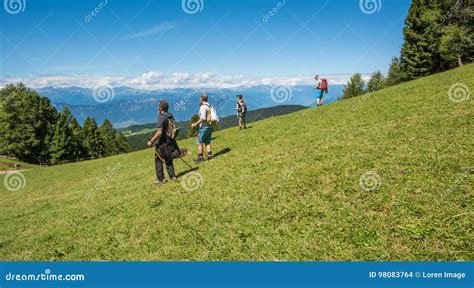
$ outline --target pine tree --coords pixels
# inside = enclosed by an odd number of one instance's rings
[[[74,143],[73,139],[73,135],[70,122],[72,118],[72,115],[67,107],[60,113],[54,129],[54,132],[52,138],[50,150],[51,156],[51,163],[55,164],[61,161],[70,160],[73,156]]]
[[[368,92],[373,92],[379,90],[383,88],[385,83],[385,79],[381,72],[379,71],[377,71],[373,73],[370,79],[367,84],[367,88]]]
[[[465,53],[465,51],[468,51],[473,45],[467,29],[459,26],[455,24],[451,24],[443,29],[443,34],[440,40],[440,51],[441,55],[449,68],[463,65],[463,57],[469,57]]]
[[[127,153],[131,151],[131,148],[125,136],[121,133],[117,133],[115,139],[117,148],[119,153]]]
[[[408,80],[414,79],[432,74],[441,70],[442,62],[441,56],[439,52],[439,40],[441,36],[441,24],[440,26],[441,12],[435,0],[413,0],[410,7],[403,31],[404,37],[404,42],[401,53],[401,60],[405,74]]]
[[[355,73],[351,78],[349,82],[348,81],[346,85],[344,85],[343,95],[343,99],[351,98],[357,96],[361,95],[365,93],[364,86],[365,86],[365,82],[362,77],[363,76],[359,73]]]
[[[46,97],[39,96],[35,91],[28,88],[21,83],[16,85],[9,84],[0,90],[0,143],[2,143],[0,150],[1,154],[13,155],[22,161],[41,164],[48,162],[50,158],[50,143],[58,115],[57,111]]]
[[[107,119],[105,119],[103,123],[99,129],[100,133],[103,143],[103,147],[104,151],[103,156],[109,156],[114,155],[119,153],[119,150],[117,146],[116,137],[116,131],[113,127],[112,123]]]
[[[84,132],[82,128],[78,122],[74,117],[71,121],[71,128],[73,136],[73,151],[71,159],[78,161],[81,159],[89,157],[85,146]]]
[[[406,77],[403,76],[402,67],[399,58],[395,57],[394,57],[391,62],[387,76],[385,80],[385,86],[387,87],[395,85],[403,82]]]
[[[97,126],[97,124],[94,118],[88,118],[84,121],[84,140],[85,146],[87,150],[88,156],[92,158],[99,158],[103,155],[104,149],[102,136]]]

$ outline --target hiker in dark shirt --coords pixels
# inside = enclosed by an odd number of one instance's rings
[[[246,124],[246,120],[247,106],[244,100],[242,95],[237,95],[237,99],[236,106],[237,114],[239,122],[239,130],[245,129],[247,128]]]
[[[158,141],[155,147],[155,168],[157,180],[153,183],[158,184],[163,184],[165,179],[164,180],[163,162],[165,163],[170,180],[176,180],[175,172],[174,170],[172,153],[177,149],[176,141],[170,138],[167,134],[169,123],[169,119],[174,119],[172,114],[168,112],[169,105],[168,102],[163,100],[159,104],[159,114],[157,126],[157,130],[153,137],[146,143],[149,147],[153,146],[156,141]]]

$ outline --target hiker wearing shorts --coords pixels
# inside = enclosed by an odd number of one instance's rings
[[[198,146],[198,157],[194,161],[195,163],[199,163],[205,160],[203,156],[204,148],[206,145],[207,151],[207,160],[211,160],[213,155],[212,152],[211,142],[212,134],[212,126],[208,122],[209,117],[211,112],[211,106],[208,102],[208,94],[202,94],[200,98],[199,120],[196,122],[191,124],[192,128],[198,127],[198,133],[196,142]]]
[[[247,107],[242,95],[237,95],[237,101],[236,106],[237,114],[239,122],[239,130],[245,129],[247,128],[246,123],[246,119]]]
[[[165,180],[163,168],[163,163],[165,164],[170,180],[176,180],[175,172],[174,169],[172,153],[177,149],[177,145],[175,140],[170,138],[167,134],[169,122],[169,119],[174,119],[172,114],[168,112],[169,105],[167,101],[161,100],[158,107],[159,113],[157,127],[157,131],[151,139],[151,140],[146,143],[150,147],[154,145],[155,141],[158,141],[155,147],[155,169],[157,180],[153,183],[158,184],[163,184]]]
[[[323,95],[325,91],[324,91],[322,86],[323,84],[322,80],[320,79],[319,75],[316,75],[315,77],[316,83],[315,87],[316,91],[315,95],[316,101],[316,106],[322,106],[323,104]]]

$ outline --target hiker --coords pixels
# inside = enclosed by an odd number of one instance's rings
[[[315,95],[316,101],[316,106],[322,106],[323,104],[323,97],[324,93],[328,93],[328,84],[326,79],[320,79],[319,75],[316,75],[314,79],[316,80],[316,84],[315,87],[316,91]]]
[[[242,95],[237,95],[237,101],[236,106],[237,114],[239,122],[239,130],[245,129],[247,128],[246,124],[246,120],[247,106],[244,100]]]
[[[172,120],[174,124],[174,118],[172,114],[168,112],[169,105],[167,101],[163,100],[160,101],[158,106],[159,114],[157,126],[157,130],[153,137],[146,143],[150,147],[155,145],[155,168],[157,180],[153,183],[158,184],[163,184],[165,180],[163,168],[163,161],[165,164],[170,180],[176,180],[176,178],[172,159],[179,155],[180,152],[175,139],[169,134],[170,124]],[[158,140],[156,146],[154,143]]]
[[[200,97],[199,120],[191,124],[192,128],[198,127],[198,131],[197,138],[196,142],[198,146],[198,157],[194,161],[195,163],[199,163],[205,160],[203,156],[204,150],[205,145],[207,149],[207,160],[211,160],[213,156],[211,144],[212,132],[213,129],[210,122],[212,122],[211,115],[212,110],[212,106],[208,102],[208,95],[204,93]]]

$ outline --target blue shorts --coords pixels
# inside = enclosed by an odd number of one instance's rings
[[[322,90],[317,90],[315,94],[315,98],[317,98],[322,99],[323,97],[324,91]]]
[[[212,136],[212,127],[207,127],[205,128],[199,128],[198,132],[198,136],[196,142],[196,144],[200,145],[201,144],[210,145]]]

